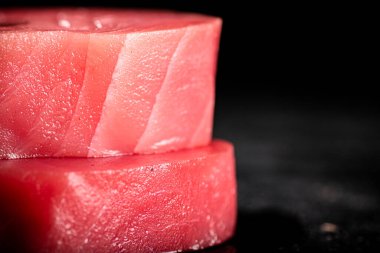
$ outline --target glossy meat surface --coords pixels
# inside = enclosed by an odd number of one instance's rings
[[[8,159],[34,157],[97,157],[145,153],[155,153],[207,145],[211,140],[216,62],[221,24],[221,19],[201,15],[161,11],[61,9],[31,10],[16,10],[0,11],[0,158]]]
[[[0,160],[0,247],[9,252],[19,251],[40,252],[158,252],[181,250],[194,250],[218,244],[231,237],[234,231],[236,214],[236,187],[234,153],[232,145],[223,141],[216,141],[206,147],[163,154],[99,158],[44,158],[9,160]]]

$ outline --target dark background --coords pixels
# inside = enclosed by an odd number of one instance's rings
[[[380,125],[378,93],[373,85],[378,85],[378,78],[374,79],[375,69],[373,43],[373,33],[378,30],[370,30],[371,17],[356,5],[342,4],[300,4],[248,1],[197,0],[157,1],[114,1],[56,1],[52,2],[37,0],[31,2],[15,0],[0,0],[0,7],[16,6],[71,5],[91,6],[160,8],[199,12],[222,17],[224,21],[218,70],[214,137],[228,139],[236,145],[237,173],[239,185],[239,217],[236,235],[230,242],[209,252],[250,252],[254,251],[295,252],[376,252],[380,249],[380,143]]]

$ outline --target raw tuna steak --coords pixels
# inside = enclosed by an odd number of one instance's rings
[[[210,142],[214,101],[214,84],[221,19],[201,15],[159,11],[150,11],[63,9],[46,10],[0,10],[0,158],[49,157],[54,156],[97,157],[137,153],[154,153],[206,145]]]
[[[45,158],[4,160],[0,160],[0,252],[11,252],[87,252],[156,252],[182,250],[194,250],[221,243],[232,235],[235,226],[236,206],[236,189],[233,148],[230,144],[222,141],[214,141],[210,146],[162,154],[100,158]]]

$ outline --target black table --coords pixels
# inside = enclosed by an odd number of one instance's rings
[[[232,240],[221,246],[204,252],[337,252],[380,252],[380,116],[376,106],[376,101],[368,101],[364,98],[354,102],[355,97],[340,98],[336,99],[332,97],[270,96],[265,97],[236,94],[219,95],[216,108],[215,136],[234,142],[236,149],[239,192],[239,214],[236,235]]]

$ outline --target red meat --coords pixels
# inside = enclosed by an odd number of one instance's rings
[[[211,137],[214,100],[214,84],[221,19],[200,15],[162,11],[61,9],[25,10],[0,10],[0,158],[51,157],[97,157],[139,153],[154,153],[208,145]]]
[[[162,154],[112,157],[108,158],[47,158],[0,160],[0,251],[11,252],[91,252],[155,252],[198,249],[221,243],[232,236],[235,224],[236,208],[236,187],[233,149],[231,144],[221,141],[214,141],[210,146]]]

